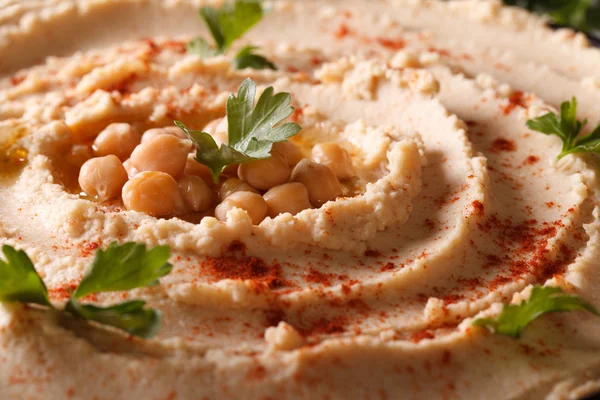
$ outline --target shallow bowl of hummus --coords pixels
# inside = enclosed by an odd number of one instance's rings
[[[600,191],[597,154],[600,150],[600,53],[581,32],[550,28],[546,19],[494,0],[295,0],[256,1],[160,0],[7,0],[0,7],[0,341],[0,398],[5,399],[547,399],[583,398],[600,390]]]

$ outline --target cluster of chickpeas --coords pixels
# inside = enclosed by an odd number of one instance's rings
[[[201,213],[214,216],[223,222],[231,209],[238,208],[246,211],[254,224],[259,224],[266,216],[275,217],[282,213],[296,214],[308,208],[316,208],[342,195],[341,181],[347,180],[354,176],[354,170],[349,153],[336,143],[323,143],[314,145],[310,151],[310,158],[305,158],[303,150],[297,145],[289,141],[274,144],[270,158],[227,167],[221,177],[219,184],[214,184],[209,168],[195,161],[195,147],[180,128],[175,127],[153,128],[141,134],[128,123],[112,123],[97,135],[92,147],[94,156],[83,163],[79,172],[78,182],[84,193],[101,201],[121,198],[126,209],[142,212],[157,217],[179,216],[192,213]],[[226,118],[210,122],[205,128],[219,144],[227,141]]]

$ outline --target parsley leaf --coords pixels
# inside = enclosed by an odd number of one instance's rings
[[[218,10],[208,6],[200,8],[200,16],[205,22],[210,31],[217,46],[218,53],[224,53],[231,45],[236,40],[258,23],[263,17],[262,1],[258,0],[237,0],[232,4],[225,4]]]
[[[554,312],[563,312],[573,310],[586,310],[596,315],[600,316],[600,314],[596,308],[589,303],[577,296],[565,292],[561,289],[556,287],[544,287],[536,285],[533,289],[529,300],[523,301],[518,305],[504,305],[503,311],[496,319],[486,318],[481,318],[474,321],[473,325],[492,328],[496,333],[516,338],[519,338],[526,327],[534,320],[544,314]]]
[[[587,120],[581,121],[577,120],[577,102],[574,97],[571,102],[565,102],[561,104],[559,117],[554,113],[548,113],[535,119],[527,121],[527,126],[532,130],[540,132],[549,135],[556,135],[563,141],[562,151],[558,156],[558,160],[568,154],[586,152],[600,153],[600,125],[588,135],[577,139],[581,131],[586,124]]]
[[[219,53],[213,48],[210,45],[204,38],[200,37],[196,37],[190,41],[186,45],[186,49],[187,53],[197,55],[203,58],[213,57]]]
[[[258,48],[255,46],[246,46],[239,51],[236,56],[233,62],[235,68],[238,69],[252,68],[255,69],[264,69],[268,68],[274,70],[278,69],[274,64],[263,56],[254,53],[252,52]]]
[[[233,43],[260,21],[264,15],[262,0],[235,0],[233,4],[224,4],[219,10],[209,6],[201,7],[199,13],[215,42],[215,48],[211,46],[203,37],[197,37],[186,44],[187,52],[205,58],[225,53]],[[262,56],[252,53],[258,48],[254,46],[246,46],[236,56],[233,64],[236,69],[250,68],[261,69],[267,68],[276,69],[274,64]]]
[[[72,298],[67,304],[65,310],[75,316],[81,318],[112,326],[134,335],[147,338],[155,335],[160,327],[161,319],[161,313],[157,310],[144,308],[145,302],[141,300],[134,300],[107,307],[99,307],[87,304],[82,304]]]
[[[214,182],[219,183],[219,177],[227,165],[243,163],[254,160],[269,158],[273,143],[282,142],[295,135],[301,130],[300,126],[294,123],[279,124],[293,113],[294,108],[290,106],[291,98],[289,93],[274,93],[273,87],[269,87],[262,93],[253,109],[256,88],[256,84],[250,79],[246,79],[239,87],[237,98],[233,93],[229,96],[226,107],[228,124],[228,145],[222,144],[220,149],[210,134],[204,132],[189,130],[181,121],[175,121],[176,125],[181,128],[196,146],[196,161],[207,166],[211,170]]]
[[[169,273],[173,267],[167,261],[170,256],[170,249],[165,246],[158,246],[148,251],[145,245],[131,242],[120,245],[116,242],[112,242],[106,250],[98,249],[91,268],[83,278],[73,295],[74,298],[80,298],[88,294],[100,292],[128,290],[157,284],[159,278]]]
[[[294,123],[278,124],[291,115],[294,109],[291,105],[291,95],[285,92],[274,94],[273,86],[266,88],[259,98],[253,110],[256,91],[256,85],[251,79],[247,79],[239,86],[238,96],[230,94],[227,103],[227,112],[229,144],[246,155],[257,159],[270,157],[270,153],[273,143],[282,142],[295,135],[301,130],[300,126]]]
[[[175,121],[175,124],[184,131],[196,147],[196,155],[195,160],[202,164],[206,165],[210,170],[215,183],[219,183],[219,178],[224,169],[231,164],[238,164],[250,161],[253,159],[241,153],[229,146],[224,144],[219,148],[211,135],[205,132],[194,130],[190,130],[180,121]]]
[[[552,19],[553,23],[563,26],[567,26],[584,31],[587,31],[598,28],[597,11],[597,4],[590,0],[504,0],[505,4],[519,6],[538,13],[547,13]]]
[[[578,0],[576,1],[571,0],[562,2],[565,3],[549,13],[556,24],[570,26],[577,29],[584,30],[584,31],[589,29],[588,23],[587,14],[592,4],[590,0]]]
[[[144,308],[146,302],[139,300],[129,301],[106,307],[99,307],[92,305],[79,303],[77,299],[91,293],[126,290],[156,284],[159,278],[169,273],[173,267],[167,261],[170,256],[170,249],[165,246],[156,247],[148,251],[144,244],[127,243],[120,245],[113,241],[105,251],[101,249],[97,250],[92,266],[68,301],[63,311],[71,314],[76,317],[112,326],[138,336],[149,337],[155,335],[160,326],[161,313],[157,310]],[[16,250],[5,244],[3,250],[7,262],[0,259],[0,302],[19,302],[27,304],[33,303],[53,308],[48,296],[48,290],[25,252]]]
[[[5,245],[1,248],[7,261],[0,260],[0,301],[5,302],[17,302],[37,304],[52,307],[48,297],[48,293],[47,288],[35,269],[31,261],[25,252],[21,250],[16,250],[10,246]]]

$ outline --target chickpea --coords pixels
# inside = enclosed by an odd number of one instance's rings
[[[184,171],[184,175],[188,175],[200,177],[210,187],[214,186],[214,183],[210,169],[206,166],[196,161],[193,154],[189,154],[187,160],[186,165]]]
[[[223,182],[220,186],[218,193],[218,197],[220,201],[222,201],[232,194],[238,192],[250,192],[258,194],[260,192],[253,187],[237,178],[230,178]]]
[[[326,165],[319,164],[305,158],[293,169],[290,180],[304,184],[308,191],[310,203],[315,207],[319,207],[328,201],[334,200],[342,194],[341,187],[337,178],[331,170]]]
[[[335,143],[321,143],[314,146],[312,150],[312,158],[313,160],[330,168],[334,173],[338,179],[346,179],[351,178],[354,174],[354,169],[351,158],[348,152],[339,145]]]
[[[175,126],[167,126],[169,127],[157,128],[153,128],[146,131],[144,133],[142,136],[141,141],[143,143],[153,139],[154,138],[161,135],[171,135],[177,137],[181,139],[188,139],[186,134],[179,127]]]
[[[179,186],[183,200],[188,209],[195,212],[201,212],[209,209],[212,203],[213,193],[207,184],[200,177],[194,176],[183,176],[179,181]]]
[[[123,161],[123,166],[127,172],[129,177],[130,178],[131,178],[140,172],[132,165],[131,159],[127,159],[124,163]]]
[[[141,137],[132,126],[126,123],[114,123],[109,125],[102,131],[97,136],[93,144],[93,148],[97,156],[104,156],[114,154],[122,161],[126,160],[131,154],[135,148],[141,141]]]
[[[238,175],[239,168],[239,164],[232,164],[230,165],[229,165],[223,170],[222,175],[223,175],[228,178],[233,177],[237,177]]]
[[[301,183],[293,182],[277,186],[271,189],[263,195],[268,207],[268,215],[273,218],[282,213],[289,213],[293,215],[311,207],[307,188]]]
[[[214,120],[210,122],[204,127],[203,131],[210,134],[213,138],[219,147],[223,143],[227,144],[228,140],[228,122],[226,117],[222,117],[224,118],[219,118]]]
[[[92,150],[90,146],[84,145],[73,145],[70,151],[67,155],[67,162],[75,167],[79,169],[84,163],[93,157]]]
[[[234,208],[238,208],[246,211],[250,217],[254,225],[258,225],[266,217],[267,211],[267,204],[261,195],[255,193],[242,191],[234,193],[229,196],[220,204],[215,208],[215,217],[221,221],[225,221],[227,217],[227,212]]]
[[[289,181],[291,171],[285,159],[278,152],[273,152],[270,158],[253,161],[246,163],[240,165],[238,171],[238,177],[252,186],[262,190],[266,190]]]
[[[215,141],[218,147],[219,147],[223,144],[228,144],[228,134],[225,132],[216,132],[215,134],[211,135]]]
[[[274,143],[273,147],[273,151],[279,153],[286,161],[289,167],[292,168],[300,162],[304,157],[301,150],[298,146],[293,143],[289,141]]]
[[[159,135],[137,146],[131,155],[131,165],[139,171],[157,171],[166,173],[176,178],[183,174],[187,162],[188,152],[188,147],[185,142],[172,135]]]
[[[172,215],[181,213],[185,210],[183,199],[180,191],[179,186],[172,176],[164,172],[152,171],[146,171],[138,174],[124,185],[122,192],[122,196],[124,204],[127,209],[140,212],[159,217]]]
[[[128,178],[127,173],[120,160],[114,155],[108,155],[108,156],[93,158],[85,162],[81,168],[78,181],[80,186],[87,195],[98,198],[99,200],[104,201],[117,197],[120,193]]]
[[[216,132],[219,131],[227,131],[227,118],[225,117],[221,117],[212,120],[204,126],[203,131],[212,135]],[[224,127],[226,129],[221,129]]]
[[[177,126],[169,126],[162,128],[166,134],[168,134],[172,135],[181,139],[189,139],[185,132],[180,128]]]
[[[166,134],[166,132],[161,128],[153,128],[144,132],[141,139],[141,143],[146,143],[151,140],[161,135]]]

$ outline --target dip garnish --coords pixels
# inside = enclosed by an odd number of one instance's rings
[[[595,27],[598,28],[597,19],[598,15],[597,10],[592,9],[592,0],[570,0],[568,1],[562,1],[561,5],[550,12],[550,15],[553,19],[554,23],[561,25],[566,25],[580,30],[587,31]]]
[[[201,7],[199,13],[209,30],[215,42],[215,47],[211,46],[203,37],[197,37],[186,44],[187,52],[203,57],[210,57],[225,53],[233,43],[262,19],[264,14],[261,0],[237,0],[232,4],[224,4],[219,10],[209,6]],[[233,62],[235,68],[240,69],[246,68],[261,69],[269,68],[276,69],[275,65],[264,57],[254,53],[256,46],[246,46],[237,53]]]
[[[236,69],[252,68],[253,69],[262,69],[269,68],[274,70],[278,68],[270,61],[263,56],[254,53],[254,49],[255,50],[259,48],[256,46],[246,46],[240,50],[233,61],[233,64]]]
[[[210,168],[215,184],[219,182],[219,176],[228,165],[242,163],[271,157],[271,150],[274,143],[283,142],[295,135],[301,130],[300,126],[291,122],[279,124],[291,115],[294,109],[290,104],[291,98],[289,93],[274,93],[273,87],[266,88],[259,98],[253,110],[254,99],[256,92],[256,85],[249,77],[239,87],[237,97],[231,93],[227,101],[226,110],[228,126],[228,144],[221,144],[220,149],[210,134],[201,131],[189,130],[181,121],[175,121],[176,125],[183,130],[196,146],[196,161]]]
[[[530,298],[526,301],[524,300],[518,305],[505,305],[501,314],[494,319],[488,318],[483,318],[477,319],[472,323],[475,325],[490,328],[496,333],[508,336],[515,338],[519,338],[527,326],[537,318],[547,313],[558,312],[562,312],[574,310],[586,310],[596,315],[600,316],[598,310],[592,305],[578,296],[564,292],[561,288],[555,287],[543,287],[537,284],[532,290]]]
[[[563,144],[561,153],[557,156],[559,160],[567,154],[586,152],[600,153],[600,124],[588,135],[577,138],[583,127],[587,124],[587,119],[583,121],[577,120],[577,101],[574,97],[571,102],[562,102],[560,109],[560,117],[551,112],[532,120],[527,121],[527,126],[532,130],[540,132],[549,135],[556,135],[561,139]]]
[[[86,274],[62,311],[70,314],[76,317],[115,327],[136,336],[147,338],[154,336],[160,327],[161,314],[159,310],[144,308],[145,302],[141,300],[133,300],[106,307],[100,307],[80,303],[79,299],[87,295],[103,292],[122,291],[154,285],[158,283],[158,279],[171,271],[172,267],[167,261],[170,256],[170,249],[166,246],[159,246],[147,251],[145,244],[129,243],[120,245],[113,241],[106,250],[98,249],[91,267]],[[0,259],[0,302],[18,302],[28,304],[35,304],[55,309],[49,299],[47,288],[35,269],[32,262],[24,251],[15,249],[7,244],[2,248],[6,261]]]

